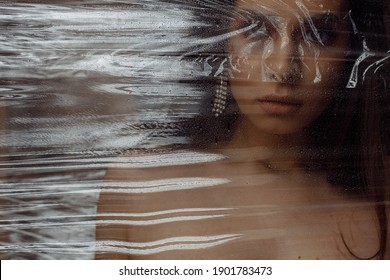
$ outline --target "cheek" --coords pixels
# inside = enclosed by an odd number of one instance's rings
[[[273,47],[273,42],[269,39],[264,40],[255,42],[249,42],[242,38],[236,38],[231,40],[229,44],[229,57],[231,74],[232,78],[247,79],[254,80],[258,80],[263,76],[259,75],[264,71],[264,67],[267,65],[266,61]]]
[[[249,110],[245,109],[247,105],[251,103],[251,99],[253,99],[251,96],[251,91],[250,91],[246,89],[247,87],[242,84],[238,85],[237,85],[233,82],[231,82],[230,87],[231,93],[239,108],[241,112],[245,114],[245,113]]]
[[[336,51],[330,50],[323,47],[321,48],[317,46],[311,47],[307,46],[300,51],[302,78],[301,85],[312,86],[325,90],[328,88],[333,88],[343,86],[340,79],[345,76],[344,72],[346,63],[344,48],[337,48]]]
[[[305,72],[305,81],[309,83],[310,72],[315,75],[312,81],[314,85],[325,89],[332,88],[342,87],[346,85],[345,77],[346,75],[345,71],[347,63],[346,54],[350,44],[349,37],[347,36],[340,36],[329,46],[313,46],[315,47],[306,46],[303,50],[303,60],[306,67],[302,67]]]
[[[346,64],[345,57],[339,57],[335,58],[326,58],[319,62],[319,71],[321,72],[322,78],[321,85],[325,88],[334,90],[338,88],[346,86],[346,73],[345,72],[346,68]]]

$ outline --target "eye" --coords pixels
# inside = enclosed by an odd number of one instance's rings
[[[247,39],[252,40],[257,40],[265,38],[270,36],[269,28],[265,22],[262,22],[258,21],[250,24],[251,28],[245,34]]]
[[[328,28],[314,29],[314,30],[310,28],[309,30],[304,33],[304,38],[306,41],[314,43],[320,45],[327,46],[332,44],[336,36],[336,32],[337,31],[332,28]]]
[[[325,13],[327,14],[322,14],[306,19],[303,25],[303,37],[305,41],[310,42],[322,46],[327,46],[332,45],[336,38],[340,27],[340,20],[335,14],[331,13]]]

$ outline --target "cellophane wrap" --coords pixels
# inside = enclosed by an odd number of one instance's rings
[[[331,63],[324,67],[323,51],[330,51],[349,67],[340,80],[336,71],[331,77],[340,84],[337,90],[351,91],[366,83],[383,93],[381,128],[387,142],[389,99],[389,36],[387,32],[370,33],[360,28],[374,19],[360,15],[361,24],[356,24],[349,10],[337,19],[349,25],[347,30],[332,30],[354,39],[355,49],[338,49],[332,46],[331,27],[311,18],[309,14],[308,0],[296,1],[275,0],[272,9],[260,1],[255,1],[260,9],[232,11],[231,1],[96,0],[76,1],[0,1],[0,148],[1,152],[0,223],[0,254],[2,259],[93,259],[100,254],[117,253],[140,258],[170,258],[169,252],[182,252],[188,258],[207,258],[199,252],[220,246],[230,246],[224,258],[279,258],[277,252],[287,250],[282,240],[294,231],[310,232],[310,225],[295,228],[294,223],[284,226],[266,222],[279,218],[280,212],[304,209],[309,212],[321,207],[338,208],[336,204],[308,199],[304,204],[291,204],[281,209],[275,201],[283,198],[283,190],[277,196],[257,203],[240,202],[250,184],[271,188],[276,175],[253,171],[251,175],[230,174],[211,176],[178,171],[225,160],[227,156],[211,148],[216,143],[196,145],[184,126],[192,120],[216,104],[211,101],[223,75],[245,82],[269,83],[274,78],[275,59],[270,59],[277,49],[293,43],[290,68],[311,68],[303,86],[314,87],[329,78]],[[116,230],[127,227],[152,233],[157,225],[164,225],[164,233],[124,240],[96,238],[96,227]],[[108,207],[99,210],[99,197],[108,193],[129,198],[132,203],[140,203],[129,210],[112,210]],[[230,191],[226,186],[233,180],[238,180],[237,202],[225,204],[218,198]],[[289,39],[289,18],[284,17],[293,1],[295,5],[291,12],[297,20],[295,37]],[[213,231],[179,231],[180,227],[204,228],[220,223],[224,226]],[[256,242],[258,255],[245,255],[246,242]],[[208,198],[206,203],[196,196],[197,190],[209,190],[216,198]],[[106,177],[108,170],[128,170],[129,176]],[[262,61],[244,77],[242,70],[250,69],[253,57]],[[390,24],[387,10],[382,10],[385,30]],[[252,156],[245,150],[238,160],[245,161]],[[159,198],[172,199],[172,203],[155,203]],[[322,236],[317,227],[311,238]],[[264,255],[261,251],[273,251],[274,255]],[[131,203],[117,198],[114,203]],[[215,107],[211,114],[217,116],[219,111]],[[141,169],[140,176],[130,177]],[[300,189],[299,183],[295,182],[292,187]],[[255,227],[259,221],[264,221],[263,226]],[[160,170],[154,177],[152,170]]]

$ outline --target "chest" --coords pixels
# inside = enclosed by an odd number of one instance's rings
[[[333,259],[352,258],[344,243],[348,243],[348,248],[365,257],[375,254],[377,239],[374,214],[367,204],[356,201],[347,201],[337,193],[320,178],[308,178],[299,174],[271,174],[253,173],[251,169],[231,170],[227,168],[224,173],[216,169],[213,174],[206,177],[199,174],[180,172],[180,176],[173,176],[159,181],[160,186],[153,191],[135,194],[120,198],[126,200],[126,213],[133,213],[134,218],[125,228],[126,240],[136,245],[137,250],[133,250],[132,258],[149,259]]]

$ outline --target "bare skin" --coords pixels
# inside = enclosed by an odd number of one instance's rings
[[[145,168],[110,168],[105,179],[108,187],[103,188],[98,209],[99,217],[97,229],[98,251],[96,258],[107,259],[354,259],[353,254],[362,258],[373,257],[379,248],[378,227],[374,206],[369,202],[342,192],[339,188],[329,185],[322,173],[307,173],[302,167],[296,150],[305,145],[305,128],[323,112],[333,98],[334,86],[340,84],[337,74],[343,70],[344,51],[349,45],[348,36],[342,33],[321,37],[326,45],[318,45],[313,35],[298,37],[301,26],[298,15],[307,19],[307,26],[320,19],[332,24],[321,27],[327,30],[333,27],[332,19],[343,19],[348,10],[347,1],[293,0],[276,1],[268,0],[251,0],[236,2],[236,9],[256,14],[255,19],[264,12],[275,21],[265,25],[259,23],[256,30],[269,25],[271,30],[264,31],[249,51],[244,47],[253,42],[242,34],[233,37],[228,44],[231,57],[230,82],[232,93],[238,104],[242,116],[231,142],[212,152],[225,157],[213,161],[180,165],[176,164]],[[118,184],[126,182],[139,182],[142,187],[128,188],[126,194]],[[254,22],[239,22],[231,28],[245,28]],[[172,157],[175,161],[184,157],[180,154]],[[159,185],[145,190],[151,182]],[[157,163],[166,155],[156,155]],[[342,28],[348,28],[337,20]],[[122,159],[132,160],[125,155]],[[311,48],[315,44],[316,52]]]
[[[100,217],[97,229],[97,240],[103,242],[114,241],[137,242],[140,247],[127,243],[120,246],[138,250],[118,252],[115,248],[110,252],[101,251],[95,256],[99,259],[349,259],[353,258],[343,243],[343,237],[350,250],[360,257],[365,258],[373,256],[378,249],[378,238],[377,225],[373,206],[365,201],[340,194],[336,188],[329,186],[321,174],[313,174],[309,177],[299,167],[278,171],[271,171],[262,164],[241,156],[237,158],[232,158],[187,166],[177,166],[137,169],[109,169],[106,179],[115,186],[117,182],[152,180],[179,178],[183,183],[190,178],[216,178],[227,178],[228,182],[219,185],[200,188],[131,194],[102,192],[100,199],[98,213],[152,213],[165,210],[182,210],[177,213],[164,213],[146,217]],[[129,225],[119,224],[123,221],[149,221],[150,223]],[[166,239],[185,237],[191,240],[186,242]],[[117,220],[112,224],[105,224],[105,220]],[[186,247],[189,243],[198,247]],[[199,241],[200,237],[209,241]],[[198,209],[209,209],[202,212]],[[150,245],[146,242],[157,242]]]

